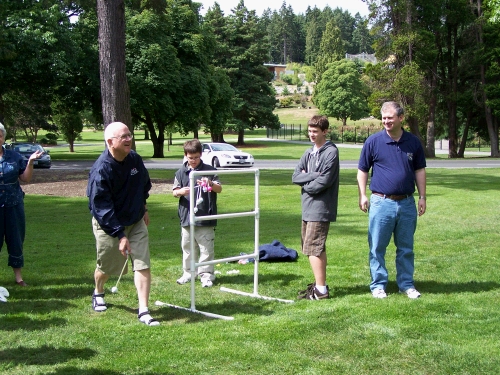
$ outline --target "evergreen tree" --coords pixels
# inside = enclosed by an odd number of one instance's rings
[[[344,41],[342,40],[341,33],[334,20],[332,20],[327,23],[326,29],[322,37],[321,41],[319,54],[315,65],[316,73],[316,80],[319,84],[323,73],[326,71],[328,63],[344,59],[345,55],[345,50]]]
[[[368,28],[368,20],[363,18],[357,13],[355,17],[355,28],[352,35],[352,48],[354,54],[360,54],[362,53],[373,54],[374,50],[372,46],[373,42],[373,37],[370,33],[370,31]]]
[[[269,60],[269,48],[266,31],[253,10],[249,11],[241,0],[239,4],[225,20],[225,24],[219,29],[215,29],[216,39],[221,43],[223,52],[215,54],[214,65],[226,69],[231,81],[231,87],[235,93],[233,103],[233,121],[236,125],[238,132],[238,144],[244,144],[244,130],[249,128],[262,127],[279,127],[278,117],[273,112],[276,101],[271,83],[272,75],[263,64]],[[207,22],[213,22],[217,15],[214,11],[213,13],[207,14]]]
[[[316,63],[320,48],[322,34],[324,29],[322,29],[320,21],[321,12],[318,8],[314,7],[312,10],[308,7],[305,18],[305,32],[306,36],[305,47],[305,61],[307,65],[314,66]]]

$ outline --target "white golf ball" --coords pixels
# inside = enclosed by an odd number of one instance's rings
[[[115,286],[111,288],[111,292],[113,293],[117,293],[118,292],[118,288]]]

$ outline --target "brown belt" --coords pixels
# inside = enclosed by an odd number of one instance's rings
[[[407,198],[412,196],[414,194],[402,195],[388,195],[376,192],[372,192],[372,194],[385,198],[390,199],[395,201],[399,201]]]

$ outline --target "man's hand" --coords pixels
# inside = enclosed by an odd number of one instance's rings
[[[424,199],[419,199],[418,204],[418,215],[421,216],[426,212],[426,200]]]
[[[119,241],[119,250],[125,258],[126,257],[131,253],[131,251],[130,244],[127,237],[122,237]]]
[[[366,213],[368,211],[369,207],[369,201],[366,195],[359,197],[359,207],[362,211]]]

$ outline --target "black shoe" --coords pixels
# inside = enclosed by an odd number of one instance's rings
[[[316,285],[315,282],[313,283],[311,283],[307,285],[307,288],[298,292],[298,295],[304,295],[310,290],[314,288],[315,288]]]
[[[300,295],[296,298],[301,299],[318,300],[323,299],[327,299],[330,297],[329,294],[329,289],[327,285],[327,289],[326,293],[321,293],[313,284],[311,287],[307,289],[305,294]]]

